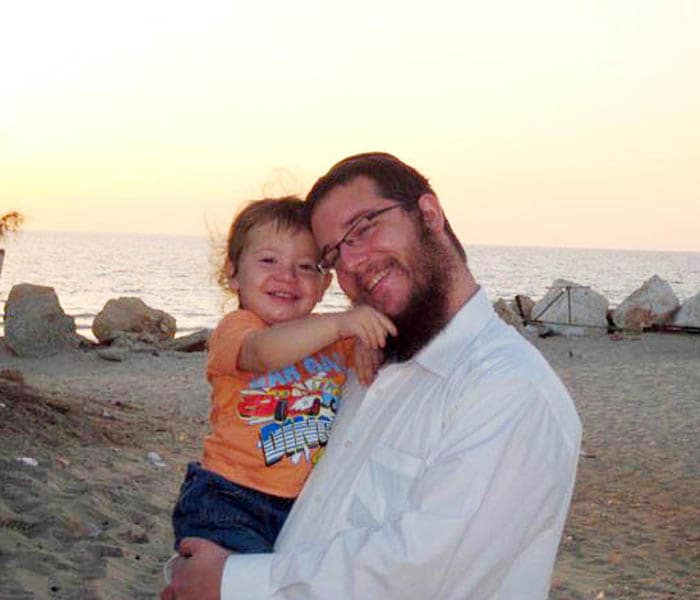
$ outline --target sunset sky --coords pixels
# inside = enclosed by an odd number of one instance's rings
[[[339,159],[361,151],[382,150],[395,154],[429,177],[458,235],[466,244],[482,244],[700,250],[700,1],[528,1],[309,1],[48,1],[25,0],[6,4],[0,11],[0,211],[23,211],[28,230],[206,234],[208,229],[225,230],[240,202],[266,195],[307,192],[313,181]]]

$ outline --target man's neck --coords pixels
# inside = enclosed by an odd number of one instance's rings
[[[477,283],[466,265],[457,271],[448,291],[448,307],[447,312],[448,320],[451,320],[458,311],[479,291],[480,287]]]

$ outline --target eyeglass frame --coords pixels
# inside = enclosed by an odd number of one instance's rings
[[[396,208],[405,208],[406,206],[402,203],[396,203],[389,206],[371,211],[360,216],[353,222],[340,240],[335,244],[326,250],[321,257],[316,266],[318,271],[324,275],[334,269],[340,257],[342,244],[353,245],[348,238],[358,227],[364,220],[370,223],[377,217],[387,212]],[[324,266],[328,264],[328,254],[338,253],[330,266]]]

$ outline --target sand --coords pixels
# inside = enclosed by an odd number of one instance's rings
[[[201,440],[207,428],[208,388],[203,376],[204,353],[131,354],[124,363],[106,362],[87,350],[70,352],[43,359],[19,359],[0,351],[0,386],[0,598],[154,598],[161,587],[161,565],[172,552],[170,514],[187,462],[198,457]],[[700,598],[700,476],[700,335],[650,333],[614,340],[610,337],[538,339],[534,341],[569,387],[584,423],[583,447],[574,499],[558,557],[550,597],[555,599]],[[156,451],[166,466],[155,466],[146,456]],[[35,458],[36,467],[17,461],[17,457]],[[25,385],[9,381],[21,373]]]

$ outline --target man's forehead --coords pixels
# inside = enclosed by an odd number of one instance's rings
[[[382,198],[374,181],[366,176],[360,175],[345,183],[335,186],[324,196],[314,208],[312,216],[312,223],[316,216],[320,214],[324,221],[324,225],[342,228],[350,227],[360,216],[381,206],[386,199]]]

